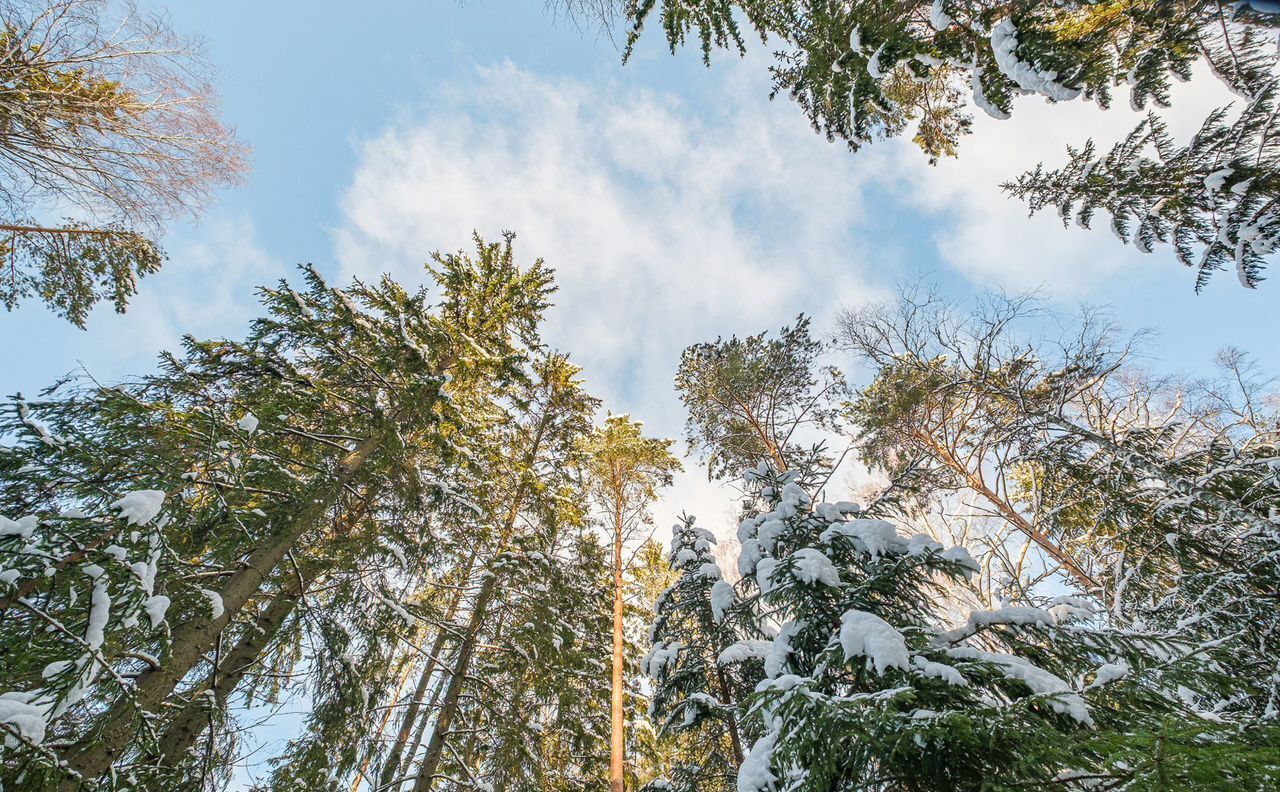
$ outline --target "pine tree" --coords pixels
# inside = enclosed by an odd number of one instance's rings
[[[809,337],[810,319],[801,315],[792,327],[783,327],[773,339],[763,334],[691,345],[682,354],[675,384],[687,411],[686,434],[690,449],[703,451],[710,476],[720,478],[765,460],[785,471],[786,457],[796,449],[796,433],[806,428],[831,426],[838,416],[832,402],[844,392],[844,381],[838,369],[818,366],[817,361],[824,351],[824,344]]]
[[[680,572],[671,569],[664,545],[650,537],[638,548],[626,582],[628,591],[625,630],[627,651],[626,680],[628,720],[627,741],[627,754],[631,759],[626,783],[629,788],[642,789],[649,783],[669,776],[671,768],[685,758],[674,740],[660,733],[658,725],[648,717],[653,687],[643,667],[651,645],[650,632],[658,599],[680,578]]]
[[[670,485],[673,474],[682,468],[669,449],[672,441],[644,437],[642,424],[622,415],[610,415],[589,441],[587,476],[589,490],[611,535],[613,554],[613,612],[611,688],[611,743],[610,788],[612,792],[624,792],[626,770],[625,697],[625,578],[627,573],[624,550],[637,530],[653,522],[649,507],[661,488]]]

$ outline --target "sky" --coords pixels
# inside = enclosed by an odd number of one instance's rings
[[[104,382],[152,370],[157,352],[175,348],[182,335],[236,337],[258,311],[254,287],[296,276],[296,264],[309,261],[334,282],[389,274],[417,284],[430,251],[470,248],[473,230],[488,238],[513,230],[519,259],[545,258],[560,285],[546,338],[584,367],[588,386],[611,410],[642,419],[651,433],[679,438],[684,415],[671,383],[681,349],[694,342],[776,328],[804,311],[826,333],[836,310],[887,296],[899,279],[926,277],[960,300],[984,288],[1037,289],[1054,306],[1105,305],[1129,328],[1155,330],[1147,362],[1161,371],[1202,373],[1217,349],[1230,344],[1252,351],[1267,371],[1280,372],[1280,281],[1246,291],[1222,272],[1197,296],[1193,276],[1164,249],[1144,257],[1105,230],[1064,229],[1054,213],[1027,220],[1024,206],[1002,194],[997,185],[1039,162],[1061,163],[1068,143],[1115,141],[1138,121],[1122,93],[1109,113],[1083,101],[1051,107],[1038,97],[1022,97],[1010,122],[978,117],[957,158],[932,168],[908,140],[881,141],[855,154],[814,134],[800,110],[784,97],[769,102],[768,57],[759,45],[746,59],[719,52],[708,70],[694,49],[671,57],[656,24],[626,66],[613,40],[558,19],[538,2],[292,2],[170,0],[166,6],[178,31],[200,36],[217,71],[225,118],[253,150],[248,184],[222,193],[201,219],[173,224],[163,242],[170,258],[161,272],[144,279],[127,315],[97,309],[82,332],[33,304],[0,315],[0,389],[31,394],[70,371],[83,368]],[[723,532],[732,506],[693,459],[657,511],[661,532],[684,509]],[[1211,77],[1201,73],[1174,93],[1173,132],[1188,136],[1208,108],[1231,100]]]

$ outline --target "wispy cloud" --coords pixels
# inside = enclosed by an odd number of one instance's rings
[[[369,276],[384,271],[416,279],[428,250],[465,248],[472,228],[491,238],[504,228],[516,231],[518,255],[544,257],[556,270],[560,289],[547,337],[585,367],[591,387],[613,408],[646,420],[652,432],[678,436],[684,414],[671,385],[681,349],[696,341],[769,329],[804,311],[826,312],[872,294],[873,253],[857,236],[864,219],[861,196],[866,177],[846,153],[813,135],[791,106],[761,102],[763,87],[742,68],[731,70],[724,113],[693,112],[670,96],[649,92],[615,91],[569,79],[544,79],[509,64],[478,70],[473,83],[432,96],[428,110],[394,125],[360,147],[359,167],[342,203],[347,223],[335,233],[335,245],[345,275]],[[701,511],[704,522],[723,523],[726,500],[706,484],[701,470],[689,470],[667,503],[664,521],[683,508]]]
[[[1117,279],[1133,283],[1182,279],[1190,289],[1194,276],[1182,271],[1166,247],[1146,256],[1121,243],[1109,232],[1106,214],[1099,215],[1091,232],[1064,225],[1052,209],[1028,220],[1025,204],[1004,194],[998,186],[1043,161],[1049,168],[1065,164],[1068,144],[1079,146],[1092,136],[1102,154],[1124,137],[1146,113],[1130,109],[1127,88],[1119,87],[1109,111],[1083,100],[1052,105],[1040,97],[1023,97],[1017,102],[1012,120],[998,121],[979,112],[975,115],[973,133],[961,142],[960,156],[931,167],[901,139],[863,152],[869,164],[895,186],[894,194],[907,205],[915,207],[934,219],[933,237],[939,259],[975,283],[1017,289],[1045,287],[1047,292],[1059,296],[1114,298]],[[1210,110],[1237,100],[1204,69],[1198,69],[1192,81],[1173,86],[1173,109],[1160,111],[1178,140],[1187,140]]]

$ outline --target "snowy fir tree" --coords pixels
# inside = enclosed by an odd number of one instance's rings
[[[686,516],[673,529],[669,558],[672,571],[680,574],[676,581],[657,597],[650,635],[651,647],[640,665],[654,682],[648,713],[662,734],[672,740],[673,766],[664,777],[653,780],[646,788],[654,792],[690,792],[694,790],[733,790],[737,767],[742,762],[744,737],[738,723],[738,705],[750,688],[743,680],[759,676],[759,650],[766,642],[749,609],[737,606],[734,588],[712,556],[715,534],[695,524],[694,518]]]
[[[695,0],[645,0],[629,6],[629,53],[652,18],[657,19],[673,52],[695,37],[708,64],[714,47],[744,52],[750,31],[774,48],[773,93],[787,94],[800,105],[816,130],[855,149],[878,138],[909,134],[931,160],[956,155],[972,127],[971,108],[1001,120],[1010,118],[1018,95],[1036,95],[1054,103],[1087,100],[1109,108],[1115,87],[1126,86],[1133,108],[1169,107],[1171,81],[1190,79],[1193,64],[1201,61],[1244,106],[1239,120],[1231,121],[1228,107],[1210,113],[1201,130],[1185,148],[1172,143],[1159,116],[1151,115],[1105,160],[1094,156],[1092,142],[1073,154],[1070,165],[1058,172],[1034,171],[1005,188],[1028,199],[1032,210],[1057,205],[1068,219],[1072,203],[1082,204],[1074,216],[1085,228],[1098,207],[1110,210],[1116,235],[1149,251],[1154,240],[1171,242],[1180,261],[1197,269],[1197,289],[1218,269],[1233,268],[1244,285],[1254,287],[1277,240],[1270,192],[1276,179],[1272,105],[1279,76],[1273,36],[1280,20],[1273,3],[1163,2],[958,2],[951,0],[828,3]],[[1137,155],[1154,148],[1158,160]]]
[[[1222,677],[1196,647],[1155,632],[1117,631],[1095,623],[1092,604],[1078,597],[1060,596],[1047,607],[1011,606],[971,613],[964,624],[946,630],[937,606],[939,588],[971,574],[977,565],[963,548],[945,549],[927,535],[901,536],[891,522],[866,516],[853,503],[812,503],[807,491],[824,480],[827,472],[799,465],[782,475],[763,464],[744,478],[760,505],[742,524],[744,584],[759,623],[775,635],[771,641],[740,641],[718,655],[716,669],[758,667],[753,693],[738,705],[753,742],[735,777],[738,790],[937,789],[1010,789],[1040,784],[1068,788],[1138,788],[1156,772],[1185,783],[1205,773],[1204,760],[1238,784],[1266,780],[1268,752],[1257,745],[1239,768],[1215,761],[1230,731],[1189,703],[1194,693],[1220,690]],[[734,708],[697,689],[715,678],[678,639],[697,636],[696,630],[660,634],[648,663],[661,687],[654,701],[680,701],[690,723]],[[1171,757],[1134,766],[1134,755],[1149,746],[1151,725],[1178,721],[1178,737],[1168,735]],[[699,540],[691,523],[678,528],[676,541]],[[1198,749],[1186,736],[1192,731],[1214,745],[1189,758]]]

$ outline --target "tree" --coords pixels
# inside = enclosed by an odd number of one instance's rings
[[[533,376],[507,394],[514,408],[512,419],[498,427],[498,434],[489,449],[493,461],[492,480],[500,497],[490,502],[495,526],[491,553],[470,606],[467,624],[460,634],[454,659],[424,754],[417,764],[413,788],[418,792],[435,788],[436,780],[451,778],[441,767],[458,767],[458,746],[450,744],[463,711],[463,695],[471,682],[472,664],[483,637],[501,629],[493,613],[504,605],[502,584],[521,567],[521,548],[530,542],[537,526],[556,525],[582,518],[572,515],[585,505],[571,496],[570,476],[580,463],[582,444],[598,402],[582,390],[578,368],[561,355],[548,355],[537,360]],[[469,768],[461,767],[458,772],[469,773]]]
[[[1153,240],[1172,241],[1181,261],[1198,267],[1197,288],[1230,261],[1247,287],[1258,283],[1263,261],[1277,246],[1272,194],[1277,180],[1272,106],[1278,63],[1270,41],[1279,18],[1270,4],[1228,4],[1207,0],[1050,4],[1021,0],[818,3],[702,0],[641,0],[630,7],[628,55],[650,17],[657,15],[672,51],[695,35],[708,65],[713,46],[745,52],[744,24],[776,48],[773,93],[787,93],[801,106],[816,130],[855,149],[875,139],[914,131],[914,140],[932,160],[957,154],[960,137],[970,131],[969,104],[1000,120],[1010,118],[1015,95],[1038,94],[1055,103],[1084,98],[1108,108],[1115,85],[1129,85],[1133,107],[1168,107],[1171,79],[1189,79],[1193,63],[1203,60],[1227,88],[1248,102],[1240,122],[1228,123],[1226,108],[1210,114],[1200,134],[1185,148],[1174,147],[1153,115],[1115,150],[1111,168],[1099,168],[1088,143],[1065,170],[1046,174],[1041,169],[1005,187],[1030,201],[1031,209],[1083,201],[1082,226],[1098,206],[1113,210],[1116,232],[1146,251]],[[1159,162],[1133,162],[1122,157],[1151,143],[1158,147]],[[1125,230],[1131,223],[1139,226],[1132,237]]]
[[[710,476],[720,478],[766,460],[782,471],[788,468],[787,458],[796,448],[796,433],[807,427],[828,427],[838,416],[831,403],[843,392],[844,380],[836,369],[815,364],[825,347],[809,336],[809,318],[800,315],[793,327],[783,327],[774,339],[764,334],[692,345],[683,352],[676,377],[676,387],[687,410],[686,435],[691,450],[698,449],[704,453]]]
[[[1111,228],[1118,237],[1148,254],[1157,242],[1171,244],[1180,263],[1197,271],[1196,290],[1205,286],[1214,270],[1233,269],[1243,287],[1254,287],[1262,278],[1263,263],[1280,242],[1280,218],[1275,213],[1280,156],[1274,124],[1276,83],[1271,82],[1251,96],[1237,119],[1230,121],[1227,107],[1211,113],[1187,146],[1177,146],[1159,117],[1152,114],[1115,147],[1101,157],[1090,140],[1080,149],[1069,148],[1069,163],[1051,172],[1041,166],[1004,186],[1011,194],[1027,200],[1032,213],[1051,206],[1057,209],[1065,224],[1071,220],[1088,229],[1099,209],[1109,213]]]
[[[876,369],[875,379],[858,393],[851,406],[850,419],[858,428],[863,461],[893,478],[911,477],[927,498],[943,489],[964,489],[976,494],[985,508],[1018,531],[1085,592],[1097,588],[1096,572],[1075,558],[1065,539],[1048,532],[1035,514],[1024,514],[1010,490],[1013,461],[1037,431],[1009,401],[992,397],[997,392],[1017,393],[1014,399],[1049,410],[1065,407],[1124,360],[1129,347],[1104,317],[1094,316],[1064,335],[1060,344],[1034,344],[1017,333],[1037,317],[1038,308],[1032,298],[992,296],[969,313],[958,309],[921,284],[902,289],[894,301],[844,311],[839,318],[840,344]]]
[[[735,601],[734,589],[712,557],[715,536],[686,515],[674,526],[668,563],[680,577],[656,600],[650,635],[651,647],[641,666],[654,683],[648,716],[657,723],[660,735],[670,740],[671,766],[668,774],[651,782],[646,789],[652,792],[721,792],[735,789],[736,768],[743,762],[743,735],[738,722],[739,705],[751,688],[744,680],[760,674],[758,649],[767,643],[753,612]]]
[[[417,460],[440,464],[461,458],[483,422],[485,396],[522,376],[516,364],[536,338],[538,322],[552,285],[541,262],[524,271],[515,265],[509,237],[504,244],[477,243],[476,255],[436,256],[439,306],[432,310],[427,289],[411,295],[387,278],[375,288],[358,283],[346,291],[330,287],[310,270],[306,292],[282,287],[263,291],[268,310],[245,343],[187,341],[186,356],[165,358],[166,372],[140,382],[18,409],[22,425],[54,425],[46,416],[92,415],[95,430],[130,451],[110,474],[146,483],[171,470],[182,504],[158,541],[183,562],[157,580],[154,557],[133,574],[167,587],[148,601],[152,631],[170,614],[168,631],[125,647],[102,664],[135,677],[129,685],[99,687],[84,696],[74,722],[52,707],[44,709],[45,725],[61,732],[56,755],[35,741],[3,770],[34,780],[33,758],[50,771],[51,784],[69,788],[122,766],[132,773],[164,778],[155,719],[147,715],[167,704],[184,721],[191,695],[200,693],[200,671],[212,655],[217,679],[217,651],[225,634],[234,642],[255,602],[279,599],[297,568],[338,573],[360,544],[343,545],[367,527],[406,526],[403,547],[423,546],[416,522],[363,523],[412,512],[424,496]],[[11,465],[3,466],[21,514],[51,521],[70,496],[61,478],[46,478],[47,463],[65,452],[50,430],[34,433]],[[59,542],[54,575],[23,582],[21,597],[60,600],[57,572],[89,560],[106,569],[118,565],[120,527],[107,531],[88,520],[70,523],[81,533]],[[39,694],[38,670],[24,666],[4,686]],[[6,640],[21,639],[28,622],[5,622]],[[115,614],[126,630],[138,625],[137,612]],[[217,582],[206,592],[192,582]]]
[[[686,759],[676,742],[662,733],[649,714],[654,689],[643,667],[652,641],[651,628],[658,600],[681,576],[670,567],[667,551],[661,543],[649,537],[636,551],[627,582],[626,641],[627,646],[626,687],[629,694],[628,704],[627,755],[631,757],[626,784],[628,788],[639,789],[670,775],[672,766]]]
[[[624,415],[610,415],[588,442],[588,486],[593,500],[603,513],[612,538],[613,558],[613,628],[611,694],[611,740],[610,789],[614,792],[624,792],[626,737],[624,703],[625,691],[624,580],[627,565],[623,559],[624,548],[641,527],[652,524],[650,506],[662,488],[670,485],[674,473],[682,467],[670,451],[671,440],[644,438],[642,425]]]
[[[1270,517],[1277,479],[1269,465],[1278,425],[1267,386],[1238,350],[1220,355],[1224,374],[1216,381],[1189,383],[1144,375],[1130,360],[1132,341],[1096,313],[1072,321],[1047,314],[1029,299],[992,297],[971,314],[918,290],[906,290],[895,303],[844,314],[843,339],[876,369],[875,378],[853,401],[854,420],[862,426],[866,461],[906,482],[917,496],[964,489],[987,504],[993,516],[1044,549],[1050,570],[1057,562],[1093,599],[1097,619],[1117,629],[1154,630],[1188,646],[1210,647],[1223,668],[1237,669],[1214,705],[1223,713],[1215,717],[1242,730],[1234,739],[1246,745],[1276,699],[1277,671],[1268,657],[1275,634],[1273,586],[1276,532]],[[1012,600],[1035,599],[1042,578],[1010,569],[1005,595]],[[1056,324],[1064,330],[1058,338],[1036,336],[1035,324]]]
[[[738,790],[824,790],[881,786],[920,790],[1012,788],[1053,784],[1074,788],[1132,784],[1153,770],[1133,768],[1126,751],[1176,718],[1181,724],[1174,742],[1180,760],[1195,753],[1197,741],[1231,740],[1232,731],[1173,693],[1178,686],[1218,695],[1230,685],[1194,647],[1156,631],[1115,630],[1089,623],[1090,610],[1074,597],[1059,598],[1050,608],[1018,605],[972,612],[961,627],[942,629],[936,595],[946,579],[961,580],[977,568],[964,548],[945,549],[926,535],[901,536],[892,524],[848,504],[813,504],[807,493],[829,473],[804,465],[781,474],[763,465],[744,480],[761,504],[743,527],[759,542],[759,559],[747,566],[746,580],[759,591],[757,608],[780,625],[764,656],[764,675],[748,700],[750,719],[760,733],[738,772]],[[1238,783],[1261,783],[1272,753],[1264,747],[1247,767],[1227,773]],[[1165,779],[1188,779],[1157,758]],[[1213,758],[1213,750],[1201,753],[1199,771]]]
[[[1215,647],[1225,666],[1234,669],[1235,694],[1216,703],[1225,718],[1246,722],[1269,718],[1280,704],[1280,669],[1274,662],[1280,630],[1275,604],[1276,581],[1280,578],[1280,533],[1272,520],[1280,494],[1280,479],[1273,467],[1278,438],[1274,429],[1236,436],[1220,431],[1192,443],[1182,440],[1189,428],[1184,414],[1129,427],[1096,411],[1074,417],[1046,416],[1056,430],[1041,442],[1024,450],[1018,482],[1024,500],[1099,569],[1106,569],[1104,603],[1114,624],[1160,628],[1190,644]]]
[[[8,276],[0,280],[0,295],[10,311],[25,298],[36,297],[81,328],[92,305],[107,298],[123,313],[140,277],[158,270],[164,257],[155,242],[167,220],[184,213],[199,214],[218,185],[237,183],[246,169],[245,150],[216,115],[216,96],[207,78],[210,69],[192,42],[175,35],[161,15],[141,13],[130,4],[99,0],[5,0],[0,6],[0,168],[0,231],[5,233],[0,252],[8,262]],[[69,209],[82,217],[56,223],[47,216]]]

